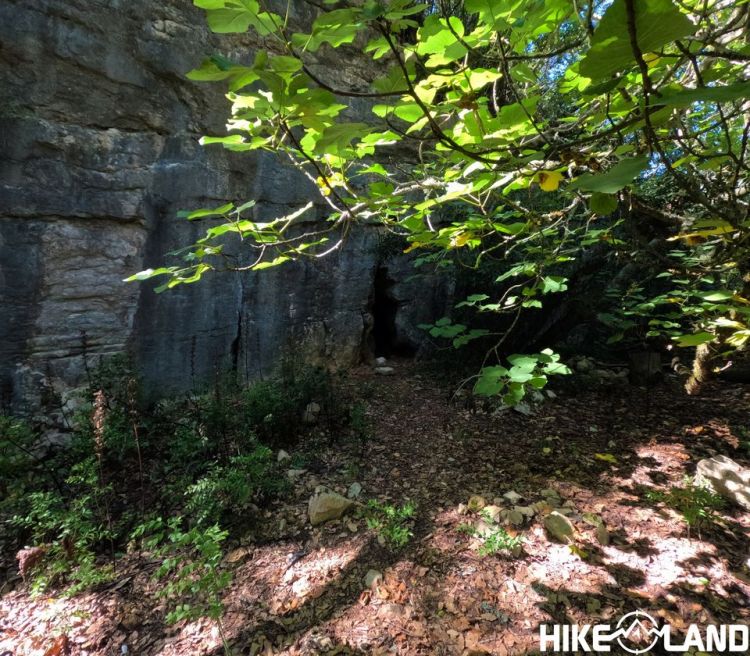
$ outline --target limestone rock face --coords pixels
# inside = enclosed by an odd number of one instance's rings
[[[284,215],[314,201],[306,219],[319,222],[327,210],[309,181],[270,153],[232,154],[217,146],[203,149],[197,141],[204,134],[223,134],[228,109],[222,85],[191,83],[183,74],[217,51],[241,61],[252,61],[256,45],[250,35],[216,37],[208,31],[202,11],[181,0],[112,2],[107,0],[8,0],[0,5],[0,136],[0,407],[20,413],[35,413],[50,397],[85,383],[85,371],[104,356],[124,352],[131,354],[151,396],[163,396],[213,381],[217,368],[234,369],[240,378],[252,379],[272,371],[285,351],[294,350],[294,356],[331,367],[346,367],[360,360],[376,270],[385,265],[375,228],[356,230],[342,250],[331,257],[254,273],[210,275],[199,283],[156,295],[152,284],[123,283],[133,272],[171,262],[164,255],[201,237],[211,221],[190,222],[177,218],[177,211],[254,199],[256,219]],[[416,325],[442,316],[446,302],[443,286],[426,283],[420,296],[402,273],[413,274],[404,257],[388,263],[401,307],[395,323],[403,338],[416,339]],[[351,85],[364,76],[354,60],[319,63],[319,72]],[[302,2],[290,4],[292,26],[310,23],[313,8]],[[241,264],[251,256],[231,245]]]

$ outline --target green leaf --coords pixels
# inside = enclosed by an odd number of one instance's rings
[[[567,278],[559,276],[547,276],[541,279],[541,290],[543,294],[554,293],[559,293],[568,289],[567,282]]]
[[[142,281],[155,277],[165,275],[171,275],[174,270],[173,268],[161,267],[162,268],[151,269],[147,269],[130,276],[124,280],[125,282]]]
[[[622,160],[605,173],[595,175],[591,174],[583,175],[569,185],[569,189],[577,189],[581,191],[599,192],[605,194],[612,194],[626,187],[636,177],[648,167],[650,161],[648,155]]]
[[[444,62],[453,61],[462,57],[468,52],[466,48],[456,37],[453,32],[462,37],[465,28],[458,17],[450,17],[450,29],[448,25],[448,21],[435,15],[427,16],[423,26],[419,31],[418,41],[416,50],[419,55],[439,54]]]
[[[484,367],[480,372],[479,377],[474,387],[474,393],[481,396],[494,396],[500,393],[505,388],[505,378],[508,374],[508,370],[501,366],[493,366],[489,367]]]
[[[204,9],[219,9],[224,7],[226,3],[226,0],[193,0],[193,4],[197,7]]]
[[[453,348],[459,348],[467,344],[471,341],[482,337],[488,334],[490,330],[484,329],[473,329],[466,334],[456,337],[453,341]]]
[[[519,371],[530,372],[538,365],[538,357],[530,355],[514,354],[507,357],[508,361]]]
[[[279,265],[290,260],[292,257],[282,255],[278,256],[272,260],[262,262],[257,264],[252,267],[253,270],[261,270],[274,267]]]
[[[413,123],[424,116],[423,110],[415,103],[411,103],[407,104],[403,104],[396,106],[393,113],[401,119],[407,122]]]
[[[750,82],[742,82],[723,86],[703,87],[695,89],[687,89],[673,93],[666,92],[660,97],[654,100],[654,104],[664,105],[676,107],[687,107],[696,102],[727,102],[750,97]]]
[[[319,154],[327,154],[340,155],[347,149],[352,141],[365,135],[369,129],[369,125],[362,123],[342,123],[329,126],[323,132],[316,142],[315,147],[315,152]]]
[[[296,57],[277,55],[279,56],[273,56],[268,58],[268,65],[275,73],[294,73],[302,69],[303,65],[302,61]]]
[[[618,199],[616,195],[597,192],[593,193],[589,201],[589,206],[592,212],[604,216],[611,214],[618,208]]]
[[[703,300],[716,303],[729,300],[733,298],[734,294],[730,291],[715,291],[700,295]]]
[[[218,81],[223,80],[233,75],[233,71],[219,66],[213,58],[203,62],[198,68],[194,69],[186,74],[187,78],[194,81]]]
[[[683,335],[675,337],[674,339],[679,347],[687,347],[696,346],[707,343],[713,340],[715,336],[711,333],[703,331],[695,334]]]
[[[501,30],[507,28],[508,24],[502,16],[501,5],[497,0],[464,0],[464,6],[466,11],[479,14],[480,20],[490,27],[496,30]]]
[[[238,7],[226,7],[219,9],[207,10],[207,21],[210,29],[216,33],[243,33],[247,31],[254,20],[254,14],[246,9]]]
[[[177,217],[193,220],[201,218],[224,215],[234,209],[234,203],[229,203],[217,208],[209,208],[192,211],[181,211],[177,213]]]
[[[519,382],[511,382],[508,386],[508,391],[503,398],[503,403],[508,406],[515,406],[522,400],[525,395],[525,385]]]
[[[635,65],[635,61],[627,25],[627,13],[625,0],[614,0],[605,13],[594,32],[589,51],[580,63],[579,71],[581,75],[593,79],[605,78],[617,72]],[[639,47],[642,53],[658,52],[665,45],[694,33],[697,27],[669,0],[634,0],[636,34]]]

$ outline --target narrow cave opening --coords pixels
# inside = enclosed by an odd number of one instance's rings
[[[372,310],[373,321],[372,336],[372,344],[375,357],[413,357],[416,353],[416,348],[410,341],[399,334],[396,319],[401,304],[391,291],[396,282],[389,276],[387,267],[379,267],[376,272],[374,282]]]

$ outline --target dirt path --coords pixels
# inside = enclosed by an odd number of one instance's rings
[[[512,411],[494,415],[449,407],[446,391],[403,364],[394,376],[374,376],[368,369],[353,373],[351,385],[365,400],[372,435],[362,446],[352,443],[317,446],[307,471],[297,478],[292,496],[262,512],[260,542],[234,545],[227,558],[235,578],[227,597],[224,630],[239,654],[498,654],[526,654],[538,651],[540,622],[615,623],[622,614],[639,609],[683,632],[691,622],[700,625],[750,621],[750,517],[729,508],[715,525],[688,532],[679,514],[646,498],[646,491],[681,485],[700,459],[720,452],[748,466],[749,392],[733,386],[712,387],[700,398],[686,398],[679,389],[665,386],[646,391],[625,386],[561,394],[530,417]],[[104,590],[74,599],[30,599],[23,592],[13,592],[0,600],[0,652],[45,656],[134,654],[189,655],[221,653],[217,628],[208,620],[164,628],[162,610],[148,602],[149,567],[133,559],[126,561],[117,583]],[[418,506],[414,540],[399,553],[384,548],[356,514],[313,530],[306,519],[307,499],[319,484],[343,493],[354,480],[362,485],[361,500],[373,498],[399,505],[410,499]],[[510,490],[520,495],[519,505],[533,506],[537,514],[509,532],[524,538],[522,555],[479,556],[462,527],[480,519],[462,506],[475,494],[505,509],[511,506],[502,496]],[[577,533],[574,548],[550,540],[542,526],[543,516],[558,507],[568,513]],[[383,582],[366,590],[363,579],[370,569],[383,573]],[[65,650],[49,653],[55,635],[65,636]],[[606,539],[596,533],[598,520],[606,526]]]

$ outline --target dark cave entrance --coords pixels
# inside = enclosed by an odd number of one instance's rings
[[[387,267],[380,266],[376,271],[373,290],[372,311],[373,322],[372,331],[372,349],[374,357],[414,357],[416,353],[416,346],[398,332],[396,318],[401,304],[391,291],[395,281],[389,277]]]

